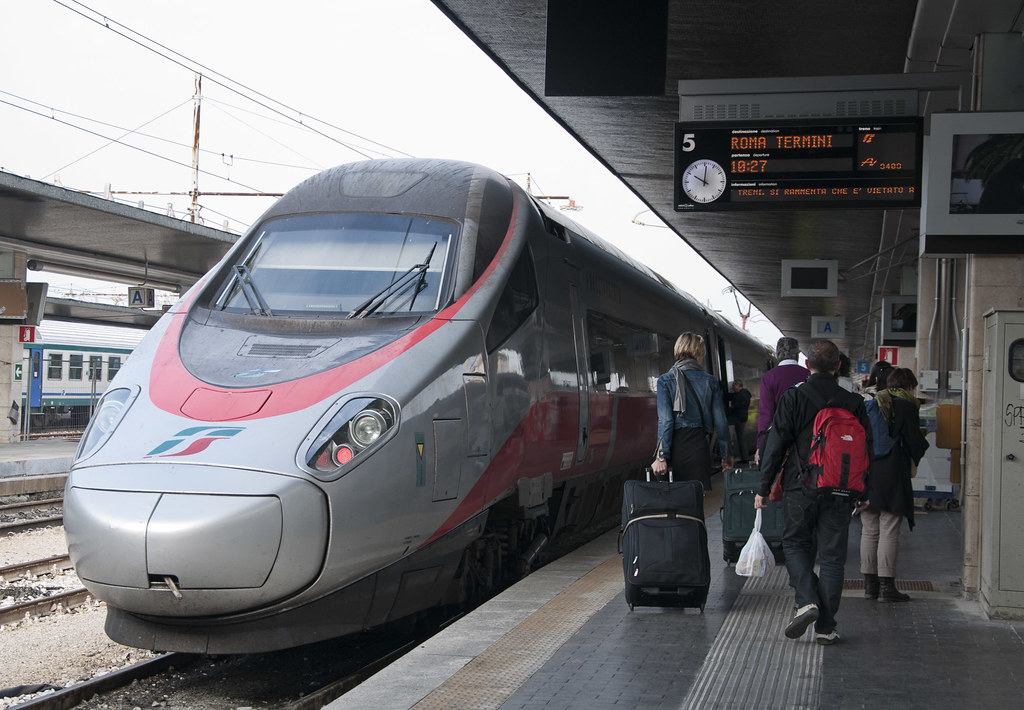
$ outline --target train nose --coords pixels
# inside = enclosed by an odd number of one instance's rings
[[[280,600],[311,584],[323,564],[327,541],[328,521],[326,501],[320,490],[308,481],[286,476],[252,472],[196,470],[182,466],[144,465],[88,469],[72,472],[66,489],[64,518],[69,550],[78,575],[90,590],[110,604],[137,614],[191,616],[240,612]],[[173,482],[174,494],[160,490],[160,481]],[[139,469],[134,476],[127,469]],[[215,487],[207,482],[219,479]]]

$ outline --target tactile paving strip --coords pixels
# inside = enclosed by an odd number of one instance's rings
[[[499,707],[596,613],[616,595],[622,592],[622,565],[620,556],[614,556],[572,584],[506,634],[414,706],[416,710],[450,710],[454,708],[495,709]]]
[[[785,639],[784,628],[792,617],[793,597],[785,567],[779,565],[765,578],[749,578],[730,611],[681,707],[687,710],[710,708],[819,708],[823,647],[815,644],[812,624],[802,639],[796,641]]]

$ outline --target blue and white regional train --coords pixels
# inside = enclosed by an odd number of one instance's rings
[[[31,429],[62,427],[84,428],[92,408],[143,336],[144,330],[52,320],[44,320],[37,329],[36,340],[23,346],[25,364],[22,382],[22,401],[31,417]]]
[[[650,462],[656,439],[655,379],[671,366],[674,337],[686,330],[704,333],[710,345],[707,365],[723,380],[740,377],[756,396],[758,380],[771,363],[768,349],[492,170],[465,163],[416,159],[361,162],[325,171],[289,191],[149,333],[112,382],[84,436],[67,482],[64,516],[69,549],[82,583],[108,604],[107,634],[119,643],[153,649],[219,653],[267,651],[339,636],[493,591],[521,575],[550,537],[618,514],[622,481]]]

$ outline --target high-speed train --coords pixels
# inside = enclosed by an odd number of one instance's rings
[[[339,636],[495,591],[529,570],[546,540],[618,514],[622,483],[652,460],[656,437],[655,378],[671,366],[674,339],[682,331],[702,332],[710,345],[707,366],[723,380],[740,377],[753,393],[770,363],[769,349],[494,171],[461,162],[410,159],[361,162],[326,170],[289,191],[152,329],[107,388],[76,454],[66,487],[64,520],[70,555],[84,586],[108,604],[107,634],[120,643],[144,648],[209,653],[241,653],[278,649]]]

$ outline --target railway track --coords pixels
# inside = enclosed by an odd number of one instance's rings
[[[0,567],[0,582],[22,579],[49,573],[59,573],[73,568],[69,555],[63,554],[23,563],[19,563]]]
[[[298,649],[254,656],[213,657],[194,654],[168,653],[134,664],[76,685],[43,694],[19,704],[17,708],[71,709],[99,695],[98,701],[111,708],[133,708],[139,706],[139,693],[147,694],[144,705],[160,704],[160,699],[201,687],[206,699],[186,704],[203,707],[207,701],[220,708],[223,685],[241,677],[243,685],[268,675],[268,669],[276,672],[279,666],[291,669],[281,674],[288,677],[287,684],[275,679],[273,683],[290,686],[284,696],[263,703],[265,707],[281,710],[315,710],[335,699],[421,642],[425,636],[413,637],[400,631],[384,638],[367,633],[353,644],[338,641],[315,652]],[[0,608],[0,625],[19,621],[28,616],[46,615],[87,602],[91,596],[86,589],[77,587],[59,593]],[[64,554],[0,567],[0,589],[21,586],[22,592],[32,589],[18,583],[36,583],[38,577],[61,574],[73,568],[69,556]],[[24,692],[29,695],[50,689],[42,686],[26,686]],[[328,659],[350,657],[338,667]],[[307,666],[316,666],[306,678]],[[254,693],[275,694],[262,689]],[[136,683],[146,679],[145,687]]]
[[[13,534],[46,527],[63,525],[63,519],[62,515],[56,515],[3,523],[0,523],[0,535]]]
[[[20,710],[69,710],[101,694],[114,694],[138,681],[149,679],[159,685],[159,675],[173,672],[177,674],[188,671],[206,657],[198,654],[167,653],[97,677],[88,681],[31,699],[16,706]],[[298,699],[268,705],[279,710],[318,710],[393,662],[420,643],[423,639],[416,639],[369,661],[353,671],[343,673],[341,677],[324,683],[317,688],[305,693]],[[218,663],[225,675],[239,673],[239,668],[228,658]],[[111,702],[104,698],[103,706],[120,707],[116,700]],[[214,674],[207,665],[200,671],[203,676]]]
[[[63,501],[63,497],[55,497],[0,505],[0,516],[7,515],[17,515],[26,512],[49,508],[62,506]]]
[[[0,608],[0,625],[15,622],[29,616],[38,616],[79,606],[89,600],[91,596],[84,587],[78,586],[58,593],[41,596],[8,606]],[[49,574],[58,575],[73,568],[68,555],[58,555],[42,559],[0,567],[0,583],[10,585],[12,581],[25,580],[33,580],[36,576]]]
[[[63,501],[62,497],[44,499],[19,502],[0,505],[0,535],[13,534],[50,526],[59,526],[63,524],[62,514],[52,515],[44,515],[39,513],[49,510],[61,508]]]
[[[83,587],[77,587],[60,593],[31,600],[0,609],[0,625],[10,623],[21,619],[27,616],[36,616],[71,608],[81,605],[91,599],[91,594]]]
[[[29,700],[16,706],[19,710],[31,708],[35,710],[69,710],[101,693],[116,690],[137,681],[149,678],[174,668],[188,667],[202,657],[195,654],[168,653],[103,675],[86,682]]]

